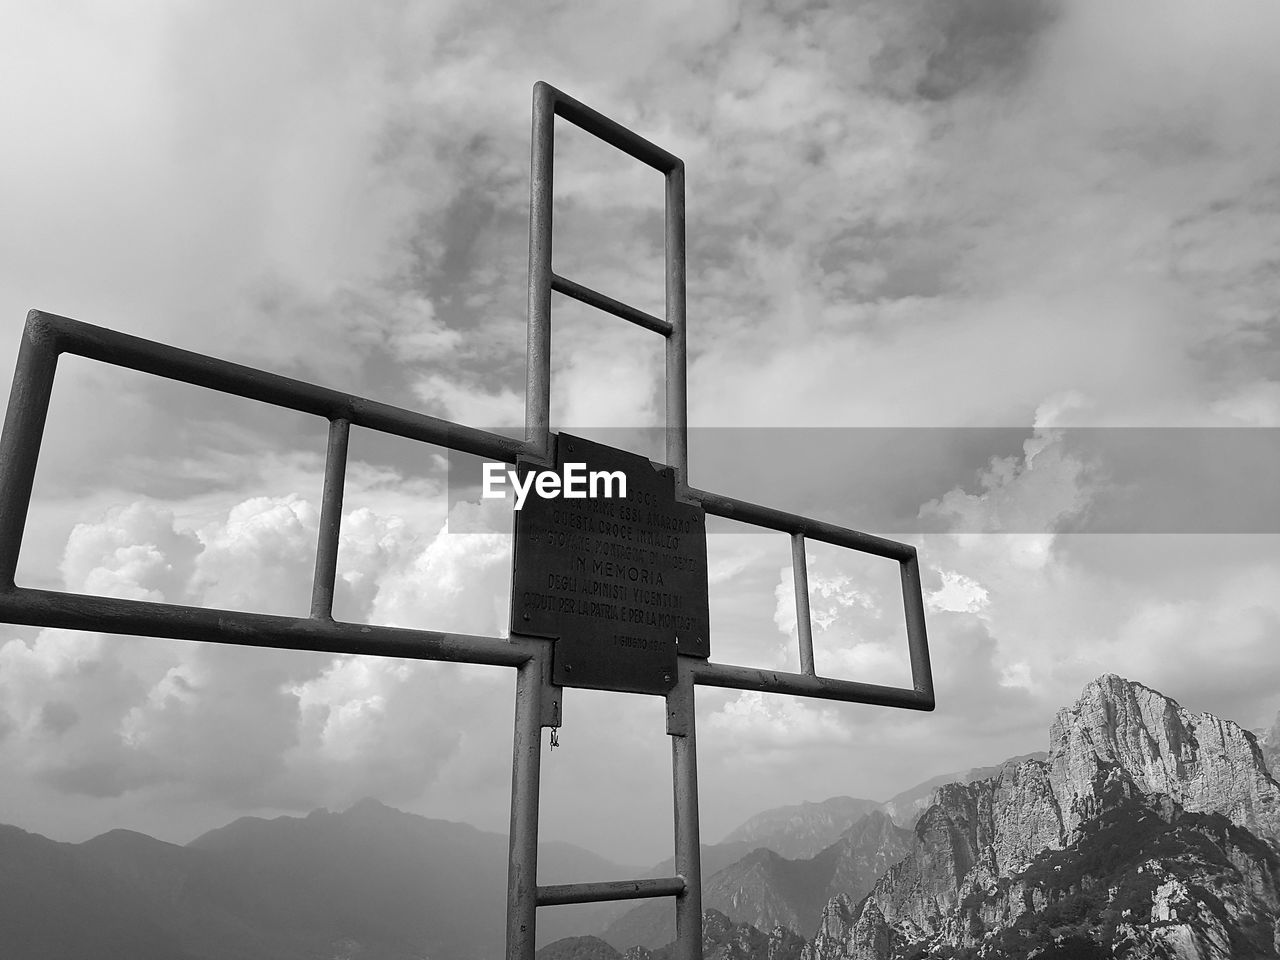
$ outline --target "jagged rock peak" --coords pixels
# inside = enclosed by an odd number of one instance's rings
[[[1191,812],[1219,812],[1256,833],[1280,840],[1280,787],[1271,776],[1255,736],[1236,723],[1207,713],[1188,711],[1172,699],[1144,685],[1108,673],[1088,683],[1075,703],[1059,711],[1051,726],[1049,766],[1067,829],[1076,828],[1086,815],[1082,803],[1093,795],[1095,779],[1109,769],[1121,769],[1143,792],[1167,794]]]

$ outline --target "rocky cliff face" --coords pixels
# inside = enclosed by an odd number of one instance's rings
[[[1257,741],[1269,771],[1274,779],[1280,780],[1280,713],[1277,713],[1275,719],[1270,727],[1257,732]]]
[[[832,873],[826,884],[823,902],[838,894],[859,898],[869,892],[878,878],[910,852],[912,832],[900,827],[885,813],[874,811],[852,826],[827,853],[833,860]],[[814,927],[811,921],[797,928],[806,932]]]
[[[1011,957],[1136,957],[1239,958],[1276,955],[1280,945],[1280,845],[1280,787],[1270,776],[1255,737],[1235,724],[1206,714],[1193,714],[1151,689],[1108,674],[1088,685],[1078,701],[1058,714],[1052,726],[1050,757],[1006,768],[990,780],[943,786],[915,828],[910,856],[888,870],[863,902],[836,896],[822,912],[816,937],[805,947],[804,960],[887,960],[925,955]]]
[[[1118,766],[1143,792],[1167,794],[1189,812],[1221,812],[1234,822],[1264,836],[1280,839],[1280,787],[1270,775],[1255,736],[1235,723],[1204,713],[1192,713],[1158,692],[1111,674],[1089,683],[1078,702],[1058,713],[1050,730],[1052,775],[1068,828],[1074,829],[1088,810],[1093,782],[1101,769]]]
[[[937,789],[951,783],[970,783],[995,777],[1006,767],[1018,765],[1028,760],[1047,760],[1047,753],[1037,752],[1010,758],[997,765],[972,768],[966,771],[939,775],[910,788],[896,795],[882,805],[882,809],[902,826],[913,827],[933,801],[933,796]]]

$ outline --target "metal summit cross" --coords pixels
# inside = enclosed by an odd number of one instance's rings
[[[683,161],[541,81],[533,91],[526,430],[522,441],[38,311],[27,315],[0,446],[0,622],[286,649],[506,666],[516,669],[506,948],[507,960],[532,960],[537,906],[674,896],[678,958],[702,958],[702,916],[694,702],[695,684],[922,710],[935,706],[916,548],[687,485],[685,190]],[[322,417],[330,423],[310,617],[296,618],[26,588],[15,585],[15,574],[59,355],[63,352]],[[576,504],[516,513],[511,634],[507,639],[334,621],[332,609],[350,426],[433,444],[526,469],[563,465],[566,455],[625,472],[631,485],[607,517]],[[566,685],[664,695],[673,756],[675,877],[541,886],[536,881],[542,727],[560,727],[562,691]],[[666,318],[654,317],[552,272],[552,146],[556,115],[665,174]],[[554,290],[666,337],[666,464],[656,467],[638,455],[550,431],[551,299]],[[788,534],[791,538],[801,672],[794,674],[712,662],[708,630],[705,519],[707,513]],[[899,562],[913,688],[895,688],[820,677],[814,667],[805,544],[808,538]],[[642,570],[663,588],[628,593],[629,605],[583,602],[585,594],[606,592],[592,574],[595,556],[613,556],[633,578]]]

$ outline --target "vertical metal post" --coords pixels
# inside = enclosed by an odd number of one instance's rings
[[[813,647],[812,628],[807,570],[807,562],[804,534],[794,532],[791,537],[794,588],[801,672],[809,676],[816,676]]]
[[[535,952],[537,892],[537,858],[541,744],[541,707],[545,650],[518,667],[515,700],[511,811],[508,876],[506,960],[533,960]]]
[[[912,546],[909,558],[901,562],[901,582],[904,600],[904,609],[914,690],[933,698],[933,684],[927,640],[918,555]]]
[[[28,317],[20,347],[0,445],[0,589],[12,589],[15,585],[16,568],[34,483],[34,478],[56,370],[58,352],[53,335],[33,311]]]
[[[336,579],[337,562],[350,426],[349,421],[339,418],[330,421],[320,517],[311,607],[311,617],[321,619],[332,619],[333,598]]]
[[[525,440],[533,449],[533,453],[546,461],[550,459],[550,387],[552,264],[553,167],[554,157],[554,101],[552,88],[541,81],[534,85],[531,159],[529,272],[527,345],[526,425]]]
[[[666,173],[666,197],[665,214],[666,318],[672,328],[666,343],[666,384],[667,464],[675,470],[677,491],[685,489],[688,483],[686,291],[685,171],[683,162],[678,162]]]
[[[694,687],[693,675],[684,657],[680,661],[677,687],[668,696],[668,729],[672,734],[673,781],[676,873],[685,881],[684,892],[676,898],[676,928],[675,955],[678,960],[702,960],[702,897]]]

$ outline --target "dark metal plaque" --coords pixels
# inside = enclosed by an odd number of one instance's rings
[[[511,632],[556,639],[552,681],[563,686],[663,694],[675,684],[676,655],[709,657],[709,621],[705,516],[702,507],[675,500],[673,472],[637,454],[561,433],[555,437],[556,472],[564,477],[566,463],[584,465],[579,472],[620,472],[626,476],[626,497],[540,497],[531,488],[521,510],[516,512]],[[534,467],[522,462],[521,474]]]

